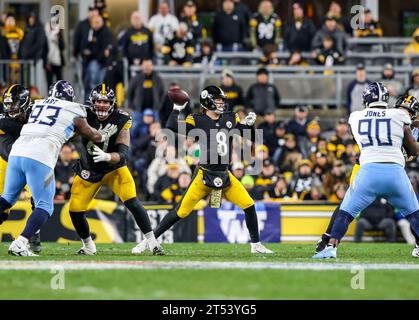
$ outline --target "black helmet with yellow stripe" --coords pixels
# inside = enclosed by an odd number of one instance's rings
[[[14,84],[7,88],[3,94],[3,98],[4,112],[7,117],[14,118],[21,117],[22,119],[26,118],[26,114],[30,107],[30,94],[29,90],[25,87],[18,84]]]
[[[419,112],[419,102],[414,96],[408,95],[403,95],[398,98],[398,99],[395,104],[395,108],[403,108],[407,110],[411,116],[412,119],[414,119],[418,116]]]
[[[91,93],[89,99],[92,105],[95,112],[99,119],[105,119],[113,112],[115,104],[116,99],[114,90],[113,90],[108,86],[103,83],[94,88]],[[100,102],[107,102],[110,104],[104,104]]]

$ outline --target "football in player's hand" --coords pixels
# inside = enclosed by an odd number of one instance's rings
[[[189,101],[190,99],[188,93],[178,87],[174,87],[169,90],[168,93],[167,92],[169,98],[172,103],[178,105],[182,105]]]

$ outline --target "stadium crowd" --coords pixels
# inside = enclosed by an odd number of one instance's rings
[[[117,35],[113,35],[109,26],[109,16],[105,1],[101,0],[89,8],[88,17],[76,26],[70,61],[81,63],[86,97],[98,83],[105,82],[117,91],[118,107],[125,107],[132,113],[131,148],[130,166],[135,175],[137,184],[143,200],[178,202],[191,180],[191,174],[198,161],[200,150],[193,140],[182,141],[176,148],[169,146],[162,153],[161,143],[154,139],[164,127],[172,106],[165,93],[167,90],[159,73],[154,70],[155,65],[165,64],[171,66],[181,65],[185,67],[201,66],[213,61],[213,51],[259,51],[263,54],[254,84],[245,92],[235,81],[235,74],[226,67],[218,84],[227,93],[229,108],[243,118],[250,110],[259,114],[258,128],[263,130],[264,143],[255,149],[253,156],[263,161],[262,173],[253,177],[246,173],[247,163],[233,160],[232,171],[256,200],[294,201],[315,200],[341,201],[348,187],[350,170],[357,160],[359,150],[351,135],[345,118],[339,119],[334,128],[322,128],[319,119],[311,117],[309,107],[302,105],[295,106],[293,119],[277,119],[274,112],[281,106],[281,94],[275,86],[269,83],[269,70],[265,67],[273,65],[307,65],[311,63],[328,66],[344,64],[348,37],[381,37],[384,33],[378,21],[373,20],[371,10],[365,10],[362,19],[364,25],[363,29],[352,30],[339,4],[333,0],[320,25],[316,26],[305,14],[302,4],[296,1],[292,7],[292,16],[286,21],[281,21],[270,0],[260,1],[258,12],[253,13],[239,0],[223,0],[210,28],[204,26],[198,14],[194,1],[186,1],[179,17],[170,12],[169,4],[163,1],[158,6],[158,11],[145,24],[137,11],[131,14],[130,27]],[[62,32],[53,20],[45,24],[39,22],[36,14],[30,14],[25,27],[18,26],[12,12],[0,16],[0,59],[24,59],[43,62],[48,84],[62,77],[66,50]],[[356,65],[355,79],[348,85],[346,106],[348,113],[361,108],[361,93],[368,81],[379,80],[388,86],[391,96],[395,97],[406,92],[419,98],[419,70],[413,71],[411,87],[406,88],[396,79],[393,65],[384,65],[382,79],[368,79],[363,63]],[[78,155],[75,147],[77,140],[64,146],[56,169],[57,199],[67,199],[73,178],[71,167]],[[407,166],[415,191],[419,193],[418,162],[412,162]],[[419,27],[413,35],[412,42],[405,49],[405,54],[419,54]],[[129,88],[122,88],[124,67],[121,58],[126,58],[131,68]],[[290,58],[284,62],[276,54],[281,51],[290,52]],[[177,157],[181,148],[185,149],[185,158]],[[309,53],[310,59],[304,59],[302,53]],[[190,102],[189,111],[198,107]],[[19,64],[9,66],[18,70]]]

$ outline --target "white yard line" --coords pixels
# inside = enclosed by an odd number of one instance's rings
[[[318,271],[327,270],[350,270],[353,268],[362,268],[366,270],[419,270],[419,264],[397,263],[392,264],[384,263],[368,263],[364,264],[350,263],[340,263],[333,261],[327,261],[316,263],[297,263],[255,262],[216,262],[194,261],[175,262],[157,261],[55,261],[28,261],[6,260],[0,262],[0,270],[48,270],[60,268],[67,270],[139,270],[162,269],[238,269],[247,270],[264,269],[287,270],[314,270]]]

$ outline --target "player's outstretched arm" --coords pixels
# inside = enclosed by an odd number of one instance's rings
[[[404,127],[404,133],[403,146],[406,151],[408,156],[411,157],[415,157],[419,156],[419,144],[418,144],[413,136],[410,126],[406,125]]]
[[[192,115],[188,116],[186,120],[186,121],[179,121],[179,115],[181,111],[185,108],[188,103],[187,101],[186,103],[182,105],[178,105],[174,104],[173,109],[166,123],[166,127],[176,133],[186,135],[188,134],[190,130],[194,129],[194,121]],[[184,123],[186,122],[186,129],[185,127],[186,132],[180,132],[179,123]]]
[[[103,135],[97,130],[91,127],[88,123],[86,119],[87,118],[83,118],[79,117],[74,120],[74,124],[76,128],[77,133],[78,133],[84,137],[95,143],[100,143],[104,141],[106,137]]]
[[[98,147],[94,145],[93,152],[93,158],[95,163],[100,162],[107,162],[111,164],[117,164],[121,162],[125,162],[127,158],[130,144],[130,134],[129,129],[124,129],[120,131],[116,140],[116,146],[118,150],[117,152],[106,153]]]

